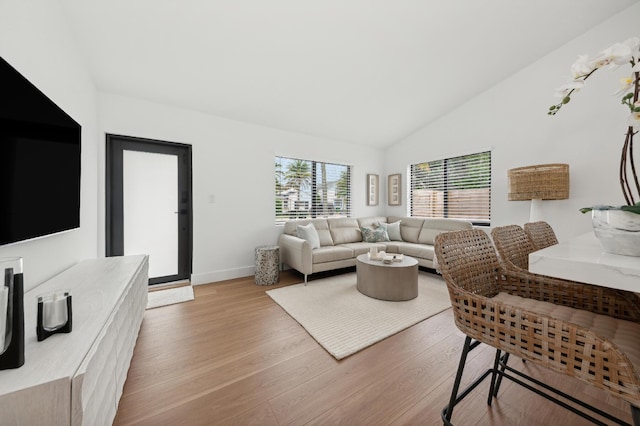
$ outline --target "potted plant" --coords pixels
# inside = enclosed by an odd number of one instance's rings
[[[562,107],[571,101],[571,96],[585,86],[585,81],[600,69],[614,69],[630,64],[630,75],[622,79],[622,87],[615,93],[622,98],[620,102],[630,110],[626,123],[627,129],[621,152],[619,171],[620,184],[626,204],[621,206],[608,206],[598,205],[581,209],[583,213],[591,211],[594,231],[606,251],[618,254],[640,256],[640,184],[635,163],[633,148],[634,137],[640,129],[640,38],[634,37],[620,43],[616,43],[593,57],[581,54],[571,68],[573,79],[556,90],[561,100],[547,110],[549,115],[556,115]]]

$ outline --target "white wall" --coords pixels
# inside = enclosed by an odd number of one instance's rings
[[[570,77],[570,67],[579,54],[595,54],[612,44],[639,35],[637,23],[640,19],[640,4],[637,4],[532,64],[515,75],[406,138],[387,150],[385,167],[387,174],[402,172],[404,180],[408,164],[439,159],[445,157],[481,151],[492,147],[492,226],[526,223],[529,217],[529,202],[508,202],[507,197],[507,170],[519,166],[549,163],[568,163],[570,167],[570,196],[568,200],[545,201],[543,209],[546,220],[553,226],[560,240],[589,231],[591,227],[591,216],[580,214],[579,208],[596,204],[610,204],[619,205],[624,203],[617,177],[620,151],[624,140],[628,110],[620,104],[620,99],[611,95],[619,88],[619,77],[630,72],[628,66],[618,72],[599,70],[588,80],[585,89],[573,96],[572,101],[555,116],[547,116],[548,107],[557,102],[553,91]],[[401,207],[387,207],[387,214],[406,214],[406,197]],[[473,69],[483,64],[469,64],[468,78],[473,79]]]
[[[0,257],[22,256],[24,260],[25,290],[30,289],[82,259],[97,257],[97,176],[96,172],[97,156],[96,134],[97,126],[95,102],[96,91],[60,12],[58,3],[46,0],[24,1],[2,1],[0,11],[0,55],[61,108],[82,125],[81,229],[66,233],[0,247]]]
[[[548,117],[545,110],[554,102],[553,91],[569,72],[569,67],[579,53],[592,53],[636,34],[640,5],[634,6],[545,57],[385,151],[225,120],[201,113],[110,95],[98,96],[57,4],[46,0],[2,1],[0,17],[0,55],[82,125],[82,158],[81,229],[61,235],[0,247],[0,256],[22,256],[25,260],[25,277],[27,290],[81,259],[104,255],[104,136],[105,132],[188,143],[194,146],[194,282],[207,282],[251,274],[254,246],[274,243],[281,230],[273,224],[273,156],[278,155],[353,164],[353,215],[406,214],[406,196],[401,207],[386,207],[386,174],[401,172],[405,179],[407,164],[493,148],[492,224],[524,223],[528,219],[529,202],[507,202],[507,169],[518,166],[562,161],[571,164],[571,199],[545,202],[545,213],[561,239],[590,230],[590,220],[576,211],[580,207],[597,203],[621,204],[616,172],[627,112],[611,94],[617,87],[617,77],[601,70],[557,117]],[[380,207],[365,206],[365,174],[379,172],[381,180]],[[469,64],[468,76],[473,79],[473,67],[482,64]],[[208,203],[210,194],[215,196],[216,203]],[[246,188],[251,188],[251,194],[241,193]],[[98,126],[97,110],[101,118]]]
[[[251,275],[254,267],[254,248],[259,245],[275,244],[282,228],[275,225],[274,160],[275,155],[353,165],[353,216],[375,215],[384,207],[367,207],[365,196],[365,177],[367,173],[381,173],[383,169],[383,151],[225,119],[197,112],[110,94],[100,94],[99,99],[100,164],[104,165],[104,134],[109,133],[191,144],[193,148],[193,211],[194,229],[192,282],[198,284]],[[100,181],[99,199],[100,229],[104,229],[104,182]],[[101,232],[99,245],[104,254],[104,232]],[[209,202],[211,196],[215,198],[214,204]],[[99,173],[103,180],[104,169]]]

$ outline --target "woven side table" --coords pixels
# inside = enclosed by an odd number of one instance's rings
[[[279,280],[279,265],[280,261],[279,256],[279,246],[260,246],[255,249],[255,283],[258,285],[271,285],[276,284]]]

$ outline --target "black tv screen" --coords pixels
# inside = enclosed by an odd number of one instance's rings
[[[2,58],[0,58],[0,198],[0,245],[8,244],[74,229],[80,227],[81,126],[61,109]]]

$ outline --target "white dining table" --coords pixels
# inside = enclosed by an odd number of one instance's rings
[[[640,257],[618,255],[604,252],[594,233],[590,232],[549,247],[534,252],[529,255],[529,270],[534,273],[586,283],[636,292],[640,292]]]

